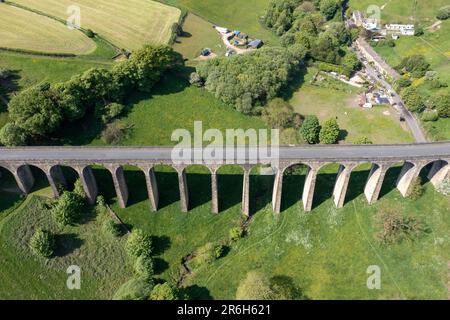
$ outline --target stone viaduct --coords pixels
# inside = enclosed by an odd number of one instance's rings
[[[30,166],[40,168],[46,175],[55,197],[59,197],[58,184],[66,184],[61,166],[72,167],[78,174],[90,203],[94,203],[99,192],[91,165],[101,165],[110,171],[120,206],[126,207],[129,195],[123,165],[135,165],[144,172],[151,209],[157,212],[159,197],[158,185],[154,169],[156,165],[168,165],[173,167],[178,174],[181,211],[186,213],[189,209],[189,195],[185,168],[192,164],[200,164],[205,166],[211,171],[211,200],[213,213],[219,213],[218,186],[218,169],[225,164],[238,164],[243,170],[242,213],[248,216],[250,212],[250,172],[254,166],[271,164],[275,173],[272,202],[274,213],[280,213],[281,209],[283,178],[286,170],[291,166],[301,164],[307,166],[308,170],[303,188],[302,200],[304,211],[312,211],[316,179],[321,168],[327,164],[336,163],[340,165],[333,192],[333,199],[337,208],[343,208],[349,184],[351,172],[360,164],[371,163],[372,165],[364,191],[367,200],[371,205],[378,200],[385,176],[389,168],[401,162],[403,166],[397,181],[397,187],[403,196],[407,196],[411,184],[425,167],[429,168],[428,177],[433,185],[437,186],[445,179],[450,177],[450,142],[403,145],[349,145],[280,147],[276,160],[270,156],[254,161],[247,158],[242,160],[230,159],[207,159],[187,161],[183,163],[173,163],[172,158],[173,147],[126,147],[104,148],[76,147],[46,147],[0,148],[0,167],[11,172],[23,194],[29,193],[33,186],[34,179]],[[192,156],[200,150],[188,149]]]

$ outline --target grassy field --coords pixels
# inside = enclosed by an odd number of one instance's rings
[[[416,201],[404,199],[393,186],[401,168],[395,167],[389,171],[382,190],[382,199],[376,204],[369,207],[363,194],[364,183],[368,174],[366,165],[360,166],[352,173],[346,206],[338,211],[330,199],[337,170],[337,165],[328,165],[321,170],[318,178],[314,209],[311,213],[305,213],[300,206],[301,192],[305,178],[302,170],[285,176],[281,216],[272,214],[270,202],[273,180],[272,176],[260,176],[254,169],[250,179],[251,207],[254,216],[244,238],[231,246],[224,257],[188,276],[182,285],[193,298],[213,299],[233,299],[240,280],[251,270],[263,271],[270,277],[281,277],[299,288],[303,296],[312,299],[445,299],[450,243],[450,204],[447,198],[436,193],[430,184],[426,183],[424,196]],[[38,225],[53,228],[48,212],[42,209],[42,195],[49,194],[48,183],[42,183],[43,175],[34,195],[30,197],[16,210],[1,208],[0,219],[0,253],[8,259],[2,259],[0,298],[110,298],[115,289],[131,275],[122,251],[122,241],[106,237],[99,228],[105,217],[100,209],[85,216],[90,218],[78,226],[61,230],[69,249],[47,263],[32,256],[25,244],[33,228]],[[190,193],[190,213],[179,212],[179,200],[177,174],[166,167],[158,167],[156,174],[160,191],[160,211],[150,214],[146,192],[144,175],[135,168],[126,167],[125,175],[130,191],[129,207],[121,210],[116,202],[111,175],[107,170],[96,167],[94,172],[100,191],[125,223],[132,228],[140,228],[154,236],[156,277],[172,282],[178,280],[181,258],[209,242],[220,242],[227,238],[229,229],[241,224],[240,206],[242,177],[235,167],[225,167],[219,171],[219,195],[221,212],[218,216],[210,213],[210,177],[204,168],[194,166],[188,168],[187,180]],[[393,211],[416,218],[424,225],[426,230],[419,238],[391,245],[380,245],[374,237],[379,230],[375,222],[378,214]],[[65,267],[73,262],[84,269],[82,291],[74,292],[65,289]],[[367,290],[367,267],[376,264],[381,268],[382,290]]]
[[[95,42],[90,39],[82,33],[76,30],[70,30],[60,23],[49,18],[15,7],[2,3],[0,5],[0,15],[2,18],[0,21],[0,47],[16,49],[22,49],[50,53],[60,53],[87,54],[93,52],[96,47]]]
[[[189,59],[190,64],[191,63],[195,62],[194,59],[199,57],[200,51],[204,48],[210,48],[216,55],[223,55],[225,52],[225,46],[219,35],[212,27],[213,25],[195,14],[189,13],[185,19],[183,26],[184,35],[177,38],[176,42],[173,46],[174,50],[182,54],[184,58]]]
[[[164,44],[168,42],[171,36],[171,28],[174,22],[178,22],[181,13],[179,9],[161,4],[157,2],[148,0],[133,0],[125,1],[115,0],[111,1],[103,0],[78,0],[76,3],[81,9],[81,27],[87,29],[91,29],[116,45],[120,47],[132,50],[140,48],[145,44]],[[15,3],[37,10],[64,20],[68,18],[67,8],[74,3],[69,0],[43,0],[39,1],[31,0],[14,0]]]
[[[407,128],[401,125],[395,112],[389,107],[377,106],[372,109],[364,109],[357,106],[357,96],[359,89],[337,82],[337,86],[343,89],[338,90],[316,86],[311,84],[311,79],[314,74],[315,69],[309,69],[303,80],[301,87],[294,92],[290,101],[296,111],[303,115],[316,115],[321,122],[336,117],[342,131],[341,137],[346,143],[350,143],[359,138],[365,136],[375,143],[398,143],[413,142],[413,138]]]
[[[448,0],[420,0],[416,1],[410,0],[350,0],[349,5],[352,10],[358,10],[367,15],[367,8],[373,4],[381,8],[381,19],[383,23],[420,23],[427,27],[430,22],[436,21],[435,17],[439,9],[440,8],[448,4]]]
[[[199,1],[197,0],[162,0],[161,2],[180,7],[190,11],[195,14],[215,24],[232,29],[236,29],[246,33],[253,37],[259,38],[272,45],[279,43],[279,40],[272,31],[266,29],[259,23],[260,17],[264,15],[265,10],[270,0],[248,0],[244,1],[238,0],[232,0],[225,2],[218,0]]]
[[[195,121],[202,121],[204,130],[215,128],[222,130],[229,128],[240,128],[244,129],[253,128],[265,128],[264,122],[258,117],[246,116],[225,105],[204,89],[189,86],[183,75],[177,74],[168,74],[154,89],[151,96],[140,94],[131,97],[128,102],[127,114],[119,120],[131,127],[128,136],[122,141],[120,145],[175,145],[171,140],[172,131],[181,127],[192,131]],[[89,118],[80,129],[79,125],[65,127],[61,135],[63,143],[78,145],[105,145],[99,138],[102,128],[99,122]]]

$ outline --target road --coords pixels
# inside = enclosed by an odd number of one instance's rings
[[[337,161],[363,161],[390,160],[397,161],[419,159],[450,159],[450,141],[433,143],[402,145],[312,145],[290,147],[284,146],[279,148],[279,160]],[[113,147],[109,148],[89,147],[25,147],[23,148],[0,148],[0,164],[4,163],[19,162],[25,163],[52,162],[70,163],[79,162],[99,163],[118,162],[122,164],[146,161],[150,162],[160,162],[171,163],[173,147]],[[215,163],[217,159],[213,161],[206,157],[203,163]],[[190,153],[203,150],[191,148]],[[225,157],[221,159],[233,159],[234,157]],[[262,160],[271,160],[270,156]],[[240,151],[246,148],[235,148]],[[246,162],[237,161],[238,164]]]
[[[355,49],[355,51],[360,61],[364,64],[366,72],[372,79],[380,84],[388,93],[392,93],[392,98],[395,103],[394,107],[400,114],[404,118],[410,129],[417,143],[421,143],[428,142],[417,120],[411,112],[406,108],[404,103],[402,99],[392,86],[384,77],[384,76],[377,71],[371,66],[359,51]]]

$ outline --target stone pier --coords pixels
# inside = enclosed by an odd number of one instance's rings
[[[282,198],[282,194],[283,180],[284,170],[279,168],[276,168],[276,173],[273,187],[272,204],[273,209],[274,213],[279,214],[281,211]]]
[[[96,198],[98,194],[98,188],[95,177],[91,168],[91,167],[87,166],[85,167],[79,167],[75,168],[79,175],[81,183],[82,183],[84,191],[85,191],[88,203],[92,205],[96,203]]]
[[[211,209],[212,213],[217,214],[219,213],[219,209],[218,190],[218,183],[216,170],[213,170],[212,174],[211,172]]]
[[[405,162],[403,166],[400,174],[397,180],[397,188],[403,196],[403,197],[407,197],[410,190],[411,186],[415,180],[419,175],[421,170],[424,166],[424,164],[419,162],[415,163],[409,162]]]
[[[179,185],[180,200],[181,212],[188,212],[189,208],[189,197],[187,181],[186,172],[184,167],[179,167],[181,168],[177,168]]]
[[[108,170],[111,172],[113,181],[120,208],[126,208],[129,196],[129,194],[127,184],[125,178],[124,171],[122,166],[108,166]]]
[[[356,166],[353,164],[348,164],[340,165],[340,167],[337,176],[333,193],[334,203],[337,208],[341,208],[344,206],[349,182],[352,170]]]
[[[249,217],[250,215],[250,178],[251,167],[246,167],[244,168],[243,181],[242,204],[242,212],[245,216]]]
[[[306,176],[302,197],[304,211],[309,212],[311,211],[313,206],[314,194],[317,176],[319,169],[320,168],[313,167],[309,166]]]
[[[439,186],[445,179],[450,178],[450,162],[448,161],[441,160],[439,161],[435,161],[432,165],[432,166],[428,175],[428,178],[435,188],[439,187]]]
[[[373,164],[370,171],[369,176],[364,189],[364,193],[369,204],[373,204],[378,201],[384,180],[386,173],[390,166],[391,165],[385,164]]]
[[[148,168],[148,167],[144,169],[144,171],[148,194],[151,210],[155,212],[158,210],[159,200],[159,195],[156,177],[153,167]]]

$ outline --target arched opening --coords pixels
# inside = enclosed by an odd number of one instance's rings
[[[285,211],[301,201],[302,199],[303,192],[306,175],[308,171],[308,166],[304,164],[294,164],[285,169],[283,175],[282,199],[281,202],[281,211]]]
[[[264,208],[272,202],[272,195],[274,182],[276,173],[275,169],[268,165],[259,165],[252,168],[250,172],[250,198],[250,214],[252,215],[256,213]]]
[[[159,202],[158,209],[162,209],[166,207],[170,206],[180,200],[179,187],[178,178],[178,174],[176,170],[172,167],[167,165],[156,165],[154,168],[158,188],[159,192]]]
[[[365,188],[368,181],[370,171],[371,171],[373,164],[368,162],[369,163],[363,163],[356,166],[352,171],[350,177],[349,183],[345,200],[345,203],[351,202],[357,198],[364,195]]]
[[[63,183],[64,185],[64,189],[69,191],[73,191],[74,187],[76,181],[80,178],[78,173],[76,170],[69,166],[62,165],[58,165],[51,168],[51,174],[54,179],[57,180],[56,183]],[[58,179],[59,174],[63,175],[62,176],[62,177]]]
[[[242,202],[243,182],[243,175],[244,171],[242,167],[238,165],[222,165],[217,171],[219,212],[226,211],[234,207]]]
[[[339,171],[341,165],[338,163],[329,163],[322,166],[319,170],[317,174],[316,183],[313,201],[313,208],[320,206],[328,200],[333,201],[333,193],[336,182],[337,175]]]
[[[0,219],[1,217],[1,213],[5,210],[12,207],[17,201],[19,201],[22,196],[22,192],[18,186],[14,177],[12,173],[8,170],[6,168],[0,167]]]
[[[148,194],[147,190],[145,174],[143,170],[139,167],[130,165],[125,165],[127,166],[123,166],[125,181],[128,191],[128,199],[127,206],[135,205],[139,203],[148,201]]]
[[[42,169],[36,166],[32,165],[26,165],[18,168],[18,172],[23,169],[24,169],[25,166],[28,166],[31,172],[32,177],[34,178],[34,182],[29,192],[38,192],[46,196],[52,197],[53,193],[50,187],[50,184],[46,174]]]
[[[445,179],[450,177],[450,166],[448,161],[444,160],[438,160],[429,163],[426,167],[422,170],[420,175],[424,184],[427,180],[437,189]]]
[[[385,176],[380,193],[379,197],[380,199],[387,195],[395,190],[397,186],[397,182],[403,167],[404,163],[403,162],[399,162],[390,166],[388,170],[386,172]]]
[[[103,165],[92,165],[90,167],[95,178],[95,182],[97,185],[98,190],[98,194],[103,196],[108,204],[112,204],[118,200],[117,197],[111,172]]]
[[[188,192],[189,202],[189,209],[193,210],[198,207],[200,207],[210,202],[212,198],[211,189],[211,172],[209,168],[205,166],[201,165],[191,165],[187,167],[186,166],[185,170],[187,177]]]

